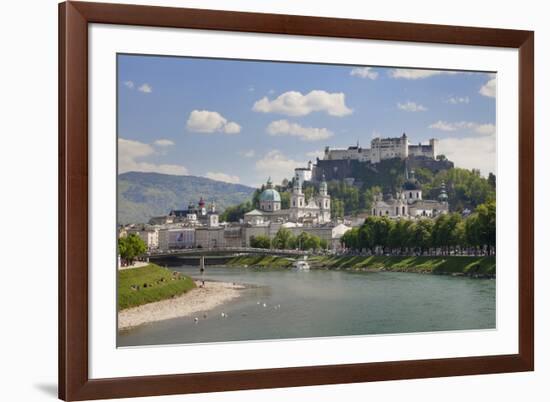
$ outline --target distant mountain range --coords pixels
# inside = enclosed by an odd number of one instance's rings
[[[222,211],[228,206],[235,205],[250,199],[255,189],[244,185],[228,183],[195,176],[180,176],[155,173],[133,172],[129,172],[118,175],[118,224],[147,223],[151,217],[165,215],[172,209],[186,209],[190,202],[197,204],[201,195],[208,204],[214,200],[217,210]]]

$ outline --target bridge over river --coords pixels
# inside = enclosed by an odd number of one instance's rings
[[[241,255],[269,255],[287,257],[298,257],[307,255],[311,255],[311,251],[297,250],[289,250],[269,249],[246,247],[219,247],[215,248],[191,248],[185,249],[163,250],[150,251],[146,255],[149,259],[168,264],[201,265],[221,265],[230,258]]]
[[[310,255],[312,252],[301,250],[289,250],[269,249],[245,247],[219,247],[217,248],[195,248],[151,251],[145,255],[148,257],[185,256],[232,256],[246,254],[266,255],[287,256],[297,256]]]

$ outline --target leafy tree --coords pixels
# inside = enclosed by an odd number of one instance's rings
[[[121,259],[129,265],[132,265],[135,259],[139,256],[143,254],[147,251],[147,246],[145,242],[136,234],[130,234],[129,236],[118,238],[118,249]]]
[[[360,205],[364,211],[371,211],[374,205],[374,200],[376,195],[382,192],[382,191],[381,187],[377,186],[373,186],[366,190],[361,194]]]
[[[343,245],[347,248],[358,250],[361,248],[359,242],[359,228],[352,228],[352,229],[343,234],[343,235],[340,240]]]
[[[331,203],[331,216],[337,218],[343,218],[344,216],[344,204],[342,200],[332,198]]]
[[[478,205],[492,201],[496,199],[495,187],[491,184],[490,180],[485,178],[480,175],[478,170],[470,170],[458,168],[454,168],[448,170],[442,171],[433,176],[432,181],[423,185],[424,194],[424,198],[436,199],[440,192],[441,183],[445,182],[450,210],[455,211],[460,211],[467,208],[473,211]]]
[[[310,234],[306,232],[302,232],[297,237],[295,241],[295,245],[302,250],[316,250],[322,248],[321,243],[321,238],[317,236]],[[325,240],[325,249],[327,245]]]
[[[391,227],[388,236],[388,245],[392,248],[398,248],[402,252],[404,248],[409,246],[411,233],[410,228],[413,222],[409,220],[403,219],[398,219]]]
[[[280,192],[281,200],[281,209],[288,209],[290,206],[290,202],[291,196],[290,192],[286,191],[282,191],[284,192]]]
[[[225,210],[220,216],[220,222],[238,222],[239,220],[244,218],[244,214],[248,212],[253,210],[253,203],[249,201],[244,202],[235,206],[231,206],[225,209]]]
[[[371,222],[372,217],[368,217],[366,221],[371,221],[367,224],[372,224],[372,241],[374,245],[382,248],[383,249],[388,246],[389,234],[394,223],[393,221],[386,217],[376,218]]]
[[[491,172],[490,172],[487,179],[492,188],[495,189],[496,187],[496,176]]]
[[[409,239],[409,246],[415,248],[419,249],[420,253],[423,253],[431,247],[432,243],[433,220],[429,219],[421,219],[413,224],[409,229],[411,233]]]
[[[258,248],[267,249],[271,248],[271,239],[267,236],[260,235],[256,236],[252,236],[250,239],[250,246],[254,248]]]
[[[295,239],[291,231],[285,228],[280,228],[277,233],[273,239],[272,244],[274,248],[281,249],[291,249],[295,242]]]

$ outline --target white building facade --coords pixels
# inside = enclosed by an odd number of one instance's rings
[[[437,148],[438,143],[436,139],[431,138],[427,144],[411,144],[408,139],[407,135],[404,133],[401,137],[375,138],[371,141],[370,148],[361,148],[358,143],[356,146],[351,146],[346,149],[332,149],[326,146],[323,160],[356,160],[362,162],[380,163],[383,160],[395,158],[405,159],[410,156],[425,157],[432,159],[436,159],[438,149]]]

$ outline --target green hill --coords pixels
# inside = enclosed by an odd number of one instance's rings
[[[217,210],[222,211],[228,206],[238,204],[251,198],[254,188],[243,185],[221,182],[202,177],[190,176],[179,176],[154,173],[134,172],[129,172],[118,175],[118,224],[137,223],[145,223],[152,217],[166,214],[172,209],[185,209],[190,202],[197,203],[201,195],[207,203],[215,201]]]

